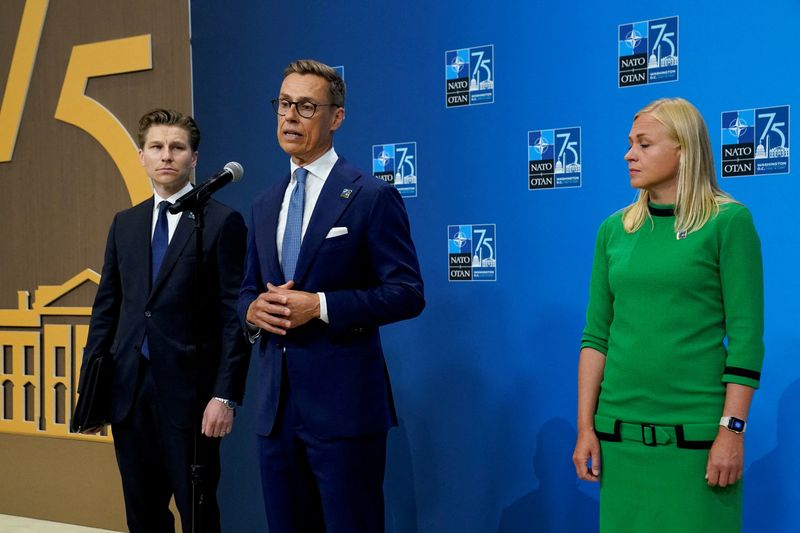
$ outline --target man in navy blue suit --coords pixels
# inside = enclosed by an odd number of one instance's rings
[[[191,530],[192,500],[189,466],[193,463],[194,424],[198,425],[200,458],[205,468],[203,478],[204,489],[202,532],[217,532],[221,529],[216,494],[220,472],[219,439],[231,431],[235,405],[242,400],[249,357],[236,306],[241,281],[246,245],[246,229],[241,214],[213,200],[205,206],[202,258],[196,257],[195,223],[190,213],[168,214],[167,207],[193,187],[189,181],[197,160],[200,132],[192,118],[173,110],[157,109],[142,116],[139,125],[140,160],[153,185],[153,197],[116,215],[110,228],[100,283],[94,304],[83,362],[98,353],[112,353],[115,366],[109,412],[122,482],[128,527],[132,533],[174,532],[174,518],[168,507],[173,494],[186,532]],[[202,259],[201,293],[196,301],[195,269],[198,259]]]
[[[245,274],[238,309],[246,323],[257,359],[256,420],[265,508],[271,533],[374,533],[384,531],[383,490],[387,432],[397,421],[378,329],[383,325],[417,316],[424,307],[423,284],[403,202],[396,188],[357,169],[333,150],[333,135],[344,119],[344,82],[333,68],[313,60],[298,60],[286,67],[280,93],[272,103],[277,115],[277,140],[290,157],[290,173],[254,201],[249,229]]]

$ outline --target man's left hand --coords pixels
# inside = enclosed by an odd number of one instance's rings
[[[206,437],[220,438],[225,436],[231,432],[234,418],[234,411],[219,401],[211,399],[207,405],[203,415],[201,431]]]
[[[709,486],[725,487],[733,484],[740,480],[743,474],[744,452],[744,434],[738,434],[721,427],[715,440],[709,452],[706,473],[706,479]]]
[[[294,282],[290,281],[282,286],[277,286],[267,283],[267,298],[271,295],[277,295],[285,297],[285,303],[282,304],[290,311],[284,318],[290,322],[288,329],[296,328],[320,316],[320,302],[318,294],[293,289]]]

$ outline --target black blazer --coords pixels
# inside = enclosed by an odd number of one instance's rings
[[[195,283],[196,250],[193,219],[189,213],[183,213],[168,247],[158,277],[150,289],[150,244],[154,199],[150,199],[116,215],[109,231],[101,280],[94,303],[89,333],[83,359],[85,363],[92,354],[105,351],[114,354],[115,370],[112,392],[110,423],[120,422],[128,413],[133,400],[141,357],[139,352],[146,332],[148,340],[152,373],[159,403],[174,425],[181,427],[191,427],[195,389],[199,390],[198,407],[201,413],[212,395],[242,402],[250,349],[242,335],[236,308],[246,245],[246,229],[242,215],[230,208],[212,200],[205,209],[201,315],[196,312]],[[195,332],[200,331],[199,352],[195,353]],[[196,328],[195,320],[200,320],[200,328]]]

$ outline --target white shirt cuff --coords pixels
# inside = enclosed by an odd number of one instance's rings
[[[320,307],[320,314],[319,319],[329,325],[329,321],[327,309],[327,304],[325,294],[322,292],[318,292]]]

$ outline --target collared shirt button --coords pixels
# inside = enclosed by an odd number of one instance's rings
[[[147,310],[144,312],[144,316],[147,318],[150,318],[152,315],[151,311]]]

